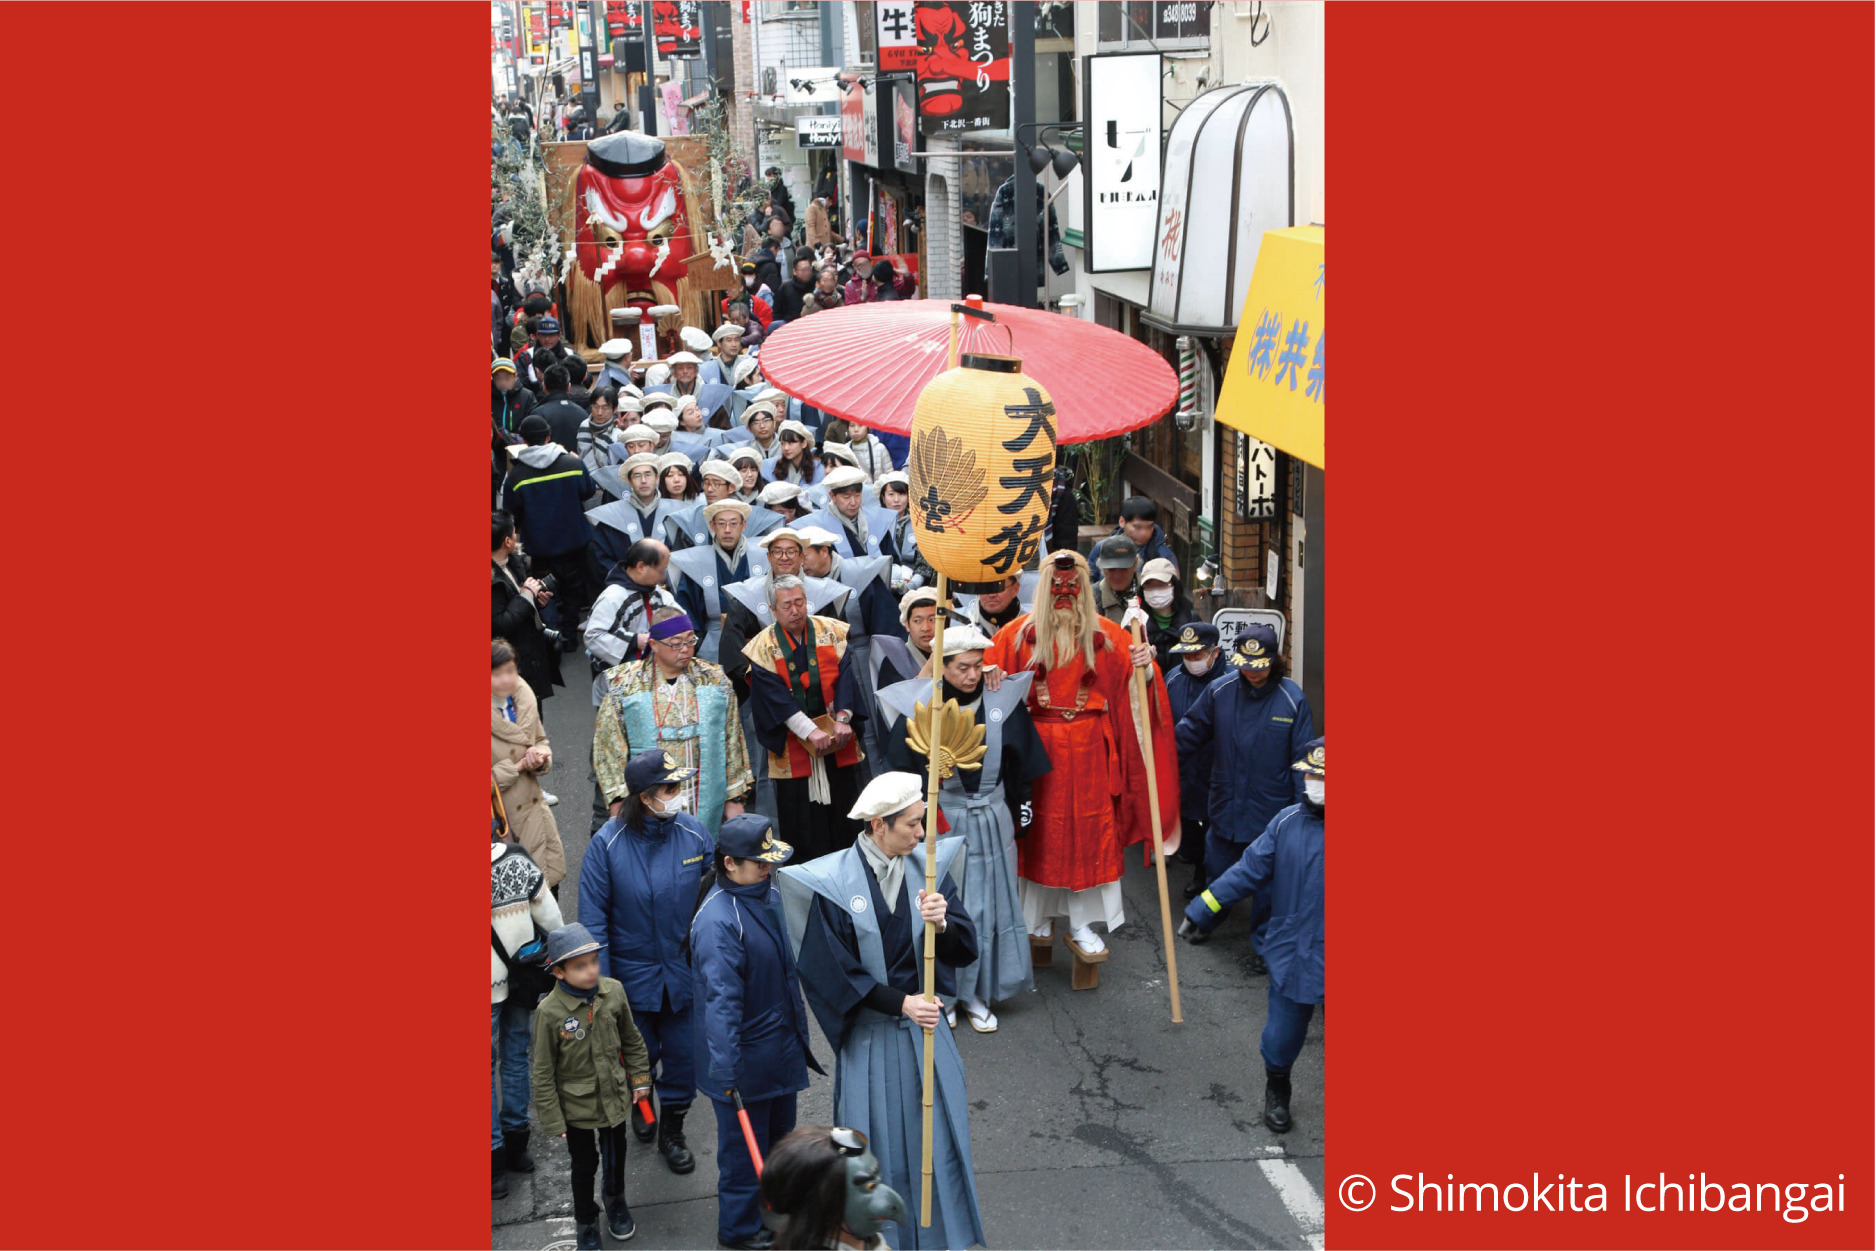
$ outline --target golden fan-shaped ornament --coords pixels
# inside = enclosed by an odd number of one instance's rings
[[[940,778],[950,778],[959,769],[980,769],[986,752],[984,728],[971,713],[965,712],[955,700],[946,700],[939,712],[939,743],[936,759]],[[913,752],[931,758],[927,737],[931,716],[930,703],[918,703],[908,721],[906,742]]]

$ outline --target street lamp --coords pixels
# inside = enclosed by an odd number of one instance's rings
[[[1053,123],[1026,123],[1016,128],[1016,142],[1026,151],[1031,172],[1040,175],[1045,168],[1052,168],[1059,179],[1066,178],[1079,164],[1079,156],[1062,143],[1051,144],[1041,139],[1040,131],[1055,130],[1059,138],[1065,131],[1080,130],[1080,125],[1063,126]],[[1038,141],[1033,145],[1022,145],[1019,132],[1030,127],[1038,127]]]

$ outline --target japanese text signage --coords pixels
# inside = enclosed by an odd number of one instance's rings
[[[914,3],[910,0],[879,0],[875,5],[877,68],[881,73],[912,72],[916,67],[917,40],[914,33]]]
[[[1234,344],[1231,362],[1214,412],[1220,421],[1324,469],[1326,305],[1324,291],[1324,227],[1306,226],[1265,232]]]
[[[856,78],[843,82],[844,92],[841,103],[842,151],[845,159],[878,168],[880,156],[879,150],[877,94],[875,81]]]
[[[655,37],[660,56],[673,59],[696,59],[702,56],[701,0],[654,0],[652,5]]]
[[[1271,519],[1276,516],[1275,495],[1276,448],[1239,431],[1235,433],[1235,476],[1237,515],[1248,522]]]
[[[642,36],[640,0],[606,0],[606,21],[608,34],[611,39],[637,38]]]
[[[1083,230],[1086,271],[1095,272],[1151,268],[1159,212],[1161,132],[1162,128],[1161,59],[1157,52],[1096,55],[1085,60],[1084,117],[1088,119],[1085,161]]]
[[[919,118],[924,135],[932,135],[1010,126],[1008,6],[1001,0],[952,0],[942,4],[917,4],[913,12]]]

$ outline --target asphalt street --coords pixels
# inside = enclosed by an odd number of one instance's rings
[[[1130,852],[1124,886],[1127,924],[1108,938],[1112,954],[1094,991],[1071,991],[1067,955],[1058,939],[1054,967],[1037,970],[1037,990],[997,1008],[1000,1030],[979,1036],[960,1014],[956,1035],[967,1073],[976,1182],[988,1245],[999,1248],[1320,1248],[1323,1244],[1323,1014],[1318,1012],[1294,1072],[1293,1131],[1274,1135],[1261,1124],[1263,1074],[1258,1052],[1268,978],[1251,972],[1247,922],[1241,910],[1204,947],[1177,946],[1184,1023],[1172,1024],[1154,873]],[[627,1164],[627,1198],[637,1222],[635,1248],[715,1247],[715,1125],[706,1100],[699,1099],[686,1130],[698,1167],[686,1177],[671,1174],[653,1147],[632,1142]],[[556,766],[543,782],[562,799],[555,811],[570,871],[559,898],[567,919],[577,919],[576,878],[589,837],[591,709],[585,657],[578,653],[562,661],[568,684],[543,706]],[[492,1205],[493,1248],[571,1247],[574,1235],[568,1158],[564,1142],[537,1140],[532,1148],[540,1168],[531,1176],[510,1174],[510,1195]],[[831,1079],[811,1075],[814,1085],[800,1097],[799,1122],[827,1124],[831,1118]],[[817,1026],[811,1026],[815,1054],[831,1074],[834,1056]],[[1169,865],[1175,919],[1188,869]]]

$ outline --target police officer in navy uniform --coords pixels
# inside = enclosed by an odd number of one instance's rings
[[[1290,1071],[1302,1047],[1315,1007],[1324,1001],[1324,739],[1315,738],[1291,768],[1306,790],[1300,802],[1279,812],[1241,858],[1188,905],[1178,933],[1189,941],[1201,942],[1232,903],[1257,894],[1269,897],[1271,917],[1263,948],[1270,972],[1267,1018],[1260,1045],[1267,1076],[1264,1121],[1271,1130],[1281,1133],[1290,1130]]]
[[[658,1150],[673,1173],[689,1174],[696,1166],[684,1134],[684,1122],[694,1095],[695,986],[685,942],[713,843],[706,824],[685,810],[684,788],[698,770],[679,766],[672,754],[654,748],[632,756],[624,769],[628,794],[619,813],[594,834],[582,861],[579,884],[579,913],[601,940],[601,974],[621,981],[657,1076],[658,1117],[655,1128],[643,1120],[635,1104],[631,1116],[635,1136],[646,1143],[656,1137]]]
[[[824,1073],[810,1052],[806,1009],[772,871],[792,856],[793,848],[775,837],[768,817],[752,813],[730,818],[720,826],[712,862],[716,877],[703,896],[691,924],[690,947],[698,984],[695,1072],[698,1089],[711,1100],[718,1126],[718,1244],[723,1247],[764,1249],[774,1240],[761,1221],[757,1174],[735,1112],[739,1097],[763,1156],[795,1127],[797,1094],[809,1086],[808,1069]]]
[[[1236,680],[1208,685],[1177,725],[1176,740],[1180,759],[1209,743],[1214,746],[1207,808],[1206,873],[1213,882],[1237,861],[1279,811],[1302,799],[1301,775],[1290,768],[1315,736],[1312,711],[1299,684],[1282,675],[1275,631],[1264,623],[1251,623],[1239,634],[1230,660],[1237,672]],[[1266,972],[1262,948],[1268,904],[1259,900],[1252,915],[1253,970]]]
[[[1204,621],[1183,624],[1168,651],[1181,660],[1179,666],[1164,666],[1167,693],[1174,723],[1183,718],[1207,686],[1220,679],[1234,674],[1234,668],[1220,660],[1218,627]],[[1182,833],[1177,859],[1192,866],[1192,878],[1184,890],[1186,900],[1198,895],[1208,880],[1205,868],[1208,794],[1215,746],[1208,740],[1192,751],[1179,751]]]

